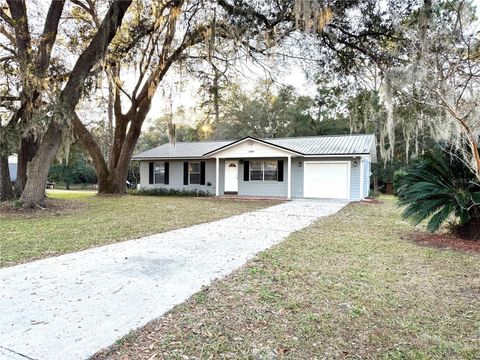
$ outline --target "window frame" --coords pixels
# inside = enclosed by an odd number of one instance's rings
[[[163,161],[156,161],[155,163],[154,161],[153,178],[153,183],[154,185],[161,184],[165,184],[165,175],[166,177],[165,162]],[[157,182],[157,173],[160,177],[160,180],[162,180],[161,176],[163,175],[163,181],[161,181]],[[159,169],[159,171],[157,171],[157,166]]]
[[[201,162],[199,161],[192,161],[194,162],[189,162],[188,173],[188,177],[189,185],[201,185]],[[191,180],[191,176],[192,174],[194,175],[198,175],[198,183],[196,182],[192,182]],[[198,172],[192,172],[192,164],[198,164]]]
[[[250,161],[249,170],[249,180],[252,181],[256,181],[261,182],[259,181],[266,182],[278,182],[278,170],[279,172],[278,165],[278,161],[276,160],[252,160]],[[265,171],[275,171],[276,173],[276,179],[265,179]],[[276,170],[266,170],[265,168],[265,164],[266,162],[270,162],[275,163],[275,166]],[[252,176],[252,171],[261,171],[262,175],[262,179],[253,179]],[[253,162],[257,162],[261,163],[261,169],[252,169]]]

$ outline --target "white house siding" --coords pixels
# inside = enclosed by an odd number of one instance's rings
[[[288,187],[287,178],[287,158],[257,158],[253,159],[248,159],[249,161],[262,160],[275,160],[273,161],[284,160],[284,178],[282,182],[276,181],[244,181],[244,164],[240,164],[239,169],[239,182],[238,195],[243,196],[254,196],[277,197],[287,197],[287,185]]]
[[[368,157],[363,157],[362,162],[363,160],[364,172],[364,183],[363,181],[364,189],[364,197],[365,197],[369,196],[370,186],[371,167],[371,163]]]
[[[205,185],[183,185],[183,162],[189,160],[165,160],[169,162],[169,185],[161,184],[149,184],[149,162],[155,162],[153,161],[140,161],[140,185],[142,189],[163,188],[167,189],[188,190],[188,191],[195,190],[200,190],[215,194],[215,169],[216,165],[214,159],[207,159],[203,160],[191,160],[194,161],[205,161]],[[209,182],[212,186],[207,186]],[[163,160],[156,160],[159,161],[165,161]]]
[[[337,157],[338,158],[322,157],[310,157],[306,158],[292,158],[292,197],[297,198],[302,198],[304,195],[304,175],[305,161],[350,161],[351,165],[350,180],[350,200],[360,200],[360,164],[361,158]],[[354,161],[357,161],[357,166],[354,168]],[[299,162],[301,162],[301,167],[299,166]]]

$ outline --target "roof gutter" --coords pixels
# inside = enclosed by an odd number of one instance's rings
[[[359,153],[341,154],[315,154],[301,155],[301,157],[309,158],[316,157],[355,157],[369,155],[368,151],[367,153]]]

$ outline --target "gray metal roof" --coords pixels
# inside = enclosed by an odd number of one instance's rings
[[[197,158],[202,158],[204,154],[234,142],[232,141],[202,141],[200,142],[177,142],[174,147],[168,143],[160,146],[140,153],[133,156],[132,159],[136,160],[158,158],[176,158],[180,159]]]
[[[370,134],[319,136],[265,139],[258,139],[258,140],[296,152],[302,155],[342,155],[367,154],[372,153],[375,157],[375,136]],[[136,154],[131,158],[135,160],[161,158],[202,158],[204,155],[244,139],[233,141],[213,141],[191,142],[179,142],[174,146],[167,144]]]
[[[361,134],[359,135],[349,135],[327,136],[303,137],[268,139],[264,139],[269,143],[280,146],[305,155],[323,155],[366,154],[370,153],[373,142],[374,143],[375,139],[374,135],[366,134]]]

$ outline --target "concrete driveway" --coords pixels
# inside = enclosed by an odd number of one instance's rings
[[[182,302],[213,280],[226,275],[238,268],[257,253],[279,242],[293,232],[307,226],[317,219],[338,212],[347,201],[333,200],[296,200],[257,211],[212,222],[70,254],[33,262],[0,270],[0,359],[86,359],[101,349],[108,346],[132,330],[160,316],[177,304]]]

